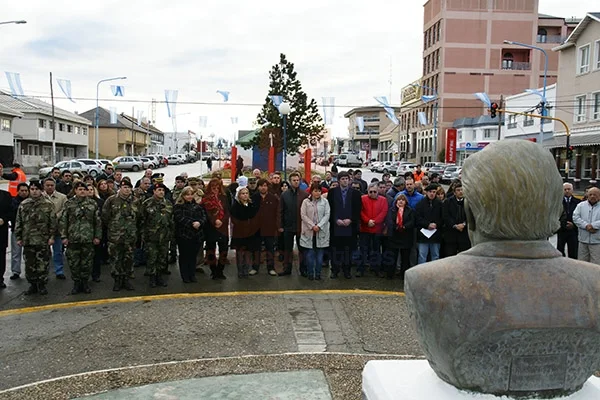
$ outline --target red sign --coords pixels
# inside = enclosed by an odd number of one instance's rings
[[[456,143],[457,137],[457,129],[446,129],[446,144],[445,159],[445,163],[456,163],[456,155],[457,141]]]

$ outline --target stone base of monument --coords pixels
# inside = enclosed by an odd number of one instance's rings
[[[363,370],[362,377],[362,391],[364,400],[423,400],[427,399],[444,400],[507,400],[513,397],[499,396],[469,392],[460,390],[440,379],[431,368],[427,360],[380,360],[368,362]],[[600,379],[592,376],[584,385],[581,390],[569,396],[558,398],[564,400],[600,400]]]

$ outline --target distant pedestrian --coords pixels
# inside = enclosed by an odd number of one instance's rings
[[[593,187],[588,190],[587,196],[587,200],[579,203],[576,207],[573,213],[573,219],[574,223],[579,229],[578,241],[579,239],[578,259],[600,265],[600,206],[598,202],[600,199],[600,189]]]
[[[568,253],[568,257],[574,259],[578,259],[578,228],[574,225],[573,218],[573,214],[575,209],[580,202],[581,201],[573,196],[573,185],[570,183],[563,183],[563,190],[564,195],[563,202],[563,215],[560,221],[561,226],[558,232],[557,244],[557,248],[565,257],[565,244],[567,247]]]
[[[212,172],[212,156],[209,156],[206,161],[207,168],[209,172]]]
[[[11,275],[10,279],[15,280],[20,279],[22,259],[22,247],[18,245],[15,233],[17,210],[22,202],[29,197],[29,186],[25,183],[18,183],[17,196],[12,198],[11,209],[11,218],[10,222],[11,230]]]

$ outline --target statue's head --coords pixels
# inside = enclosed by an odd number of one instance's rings
[[[531,141],[519,140],[504,140],[490,145],[483,150],[465,160],[462,172],[462,178],[469,231],[473,244],[489,241],[504,240],[543,240],[553,235],[559,229],[559,220],[562,210],[562,180],[551,153]]]

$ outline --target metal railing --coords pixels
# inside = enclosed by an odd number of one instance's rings
[[[537,35],[537,43],[562,43],[566,40],[566,36],[556,35]]]
[[[502,65],[502,69],[505,70],[531,70],[531,63],[529,62],[516,62],[507,60],[503,60]]]

